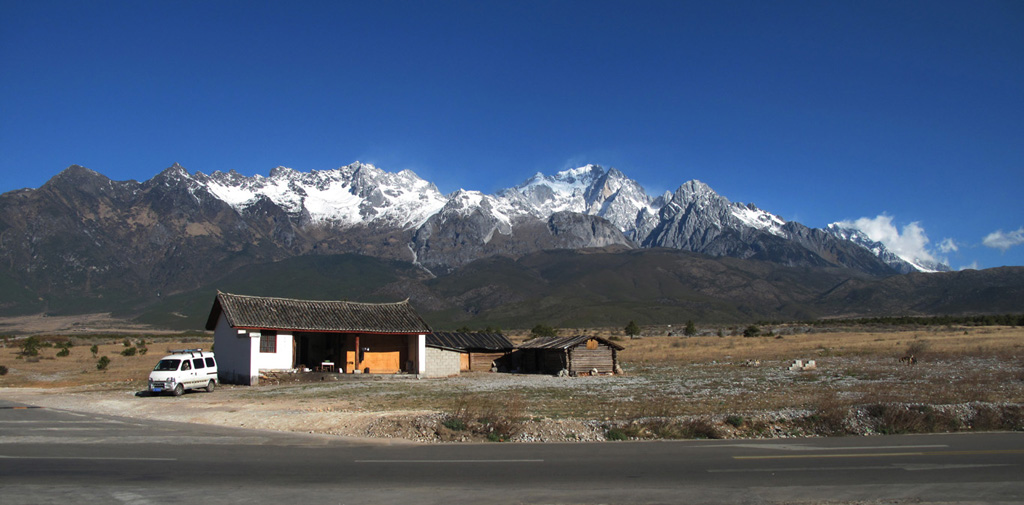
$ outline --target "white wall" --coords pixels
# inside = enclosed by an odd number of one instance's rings
[[[293,342],[292,333],[288,332],[278,331],[276,340],[277,344],[275,353],[268,353],[260,352],[260,331],[255,330],[248,333],[252,339],[252,354],[257,372],[260,370],[289,370],[293,368],[294,359],[293,356]]]
[[[426,373],[426,334],[410,335],[408,339],[409,344],[408,359],[414,363],[414,373],[422,375]]]
[[[258,377],[253,365],[251,352],[252,348],[251,338],[246,331],[241,334],[227,323],[225,316],[221,314],[216,326],[214,336],[214,349],[218,367],[218,381],[227,384],[253,385],[257,383]]]

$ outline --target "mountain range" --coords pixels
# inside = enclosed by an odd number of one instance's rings
[[[245,176],[236,172],[192,173],[175,164],[147,181],[115,181],[76,164],[59,173],[38,189],[13,190],[0,196],[0,314],[122,310],[142,312],[172,295],[200,290],[250,265],[264,265],[305,256],[353,254],[410,264],[428,278],[448,277],[479,261],[497,257],[517,260],[543,251],[596,249],[620,252],[666,249],[771,263],[782,267],[842,270],[850,277],[883,278],[901,273],[948,271],[948,266],[898,256],[859,231],[835,225],[820,230],[789,222],[752,204],[733,203],[698,180],[685,181],[676,191],[653,196],[619,170],[589,165],[548,175],[538,173],[520,185],[491,194],[462,190],[447,195],[409,170],[393,173],[359,162],[333,170],[304,172],[278,166],[267,176]]]

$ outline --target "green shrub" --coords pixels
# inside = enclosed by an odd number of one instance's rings
[[[111,360],[106,356],[103,356],[98,360],[96,364],[96,368],[101,371],[106,370]]]
[[[451,430],[456,431],[464,431],[468,428],[465,423],[462,419],[452,417],[443,421],[442,425]]]
[[[125,357],[133,356],[136,354],[137,350],[135,347],[131,347],[124,349],[121,353],[122,356],[127,356]]]
[[[8,369],[6,366],[0,365],[0,376],[3,376],[7,374],[8,373]]]
[[[132,343],[131,339],[127,338],[125,338],[123,342],[122,342],[124,347],[132,347]]]
[[[748,338],[755,337],[759,335],[761,331],[759,327],[755,325],[749,325],[743,332],[743,336]]]
[[[738,428],[744,424],[744,417],[737,415],[730,415],[726,418],[725,422],[733,427]]]
[[[70,352],[68,348],[64,347],[66,348],[63,348],[58,352],[56,354],[57,357],[64,357],[69,356]]]
[[[629,436],[625,432],[625,431],[619,428],[610,428],[606,433],[606,439],[610,441],[620,441],[629,440]]]
[[[90,351],[95,358],[98,353],[98,346],[94,344],[90,347]]]

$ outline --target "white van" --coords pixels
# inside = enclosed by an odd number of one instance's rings
[[[153,393],[171,393],[176,396],[180,396],[186,390],[205,388],[206,392],[212,392],[215,388],[218,375],[217,364],[213,352],[205,352],[201,349],[184,349],[180,350],[171,350],[172,354],[168,355],[161,359],[150,374],[148,382],[148,392]]]

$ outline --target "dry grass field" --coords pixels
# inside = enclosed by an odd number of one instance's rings
[[[71,387],[105,387],[116,388],[133,387],[134,383],[145,385],[149,372],[161,357],[171,349],[194,348],[210,348],[213,338],[199,337],[188,338],[130,334],[126,335],[88,336],[45,336],[39,337],[42,344],[36,357],[22,356],[20,345],[24,340],[10,337],[0,340],[0,366],[7,367],[7,373],[0,377],[0,387],[66,388]],[[110,360],[105,370],[99,370],[96,365],[103,355]],[[72,343],[67,356],[58,356],[62,345],[67,342]],[[131,356],[121,355],[130,347],[135,348],[135,354]],[[98,348],[95,355],[90,351],[93,344]],[[123,345],[126,339],[130,341],[130,346]]]
[[[8,393],[35,388],[56,403],[58,397],[85,408],[102,408],[110,414],[159,416],[160,408],[197,408],[192,420],[230,425],[244,413],[245,426],[357,436],[396,437],[428,441],[491,439],[529,441],[595,440],[628,438],[761,437],[945,431],[972,429],[1024,429],[1024,328],[939,326],[881,330],[837,328],[827,331],[781,326],[762,329],[767,336],[744,338],[736,329],[706,330],[698,337],[666,336],[664,329],[647,328],[643,338],[629,339],[618,329],[589,329],[585,333],[614,338],[627,349],[619,354],[625,374],[618,376],[569,378],[483,373],[420,381],[380,376],[372,380],[268,384],[257,387],[224,387],[211,394],[190,394],[178,399],[138,397],[151,368],[168,349],[211,346],[210,340],[152,336],[129,336],[133,348],[145,339],[147,354],[122,357],[125,336],[73,337],[68,357],[57,357],[58,347],[42,347],[37,358],[19,357],[18,341],[9,340],[0,351],[0,365],[8,369],[0,378],[0,388]],[[790,371],[787,366],[795,359],[816,360],[815,370]],[[111,360],[106,370],[98,370],[90,345]],[[909,366],[898,359],[913,353],[917,363]],[[67,337],[43,338],[58,345]],[[527,334],[511,334],[513,341],[523,341]]]

